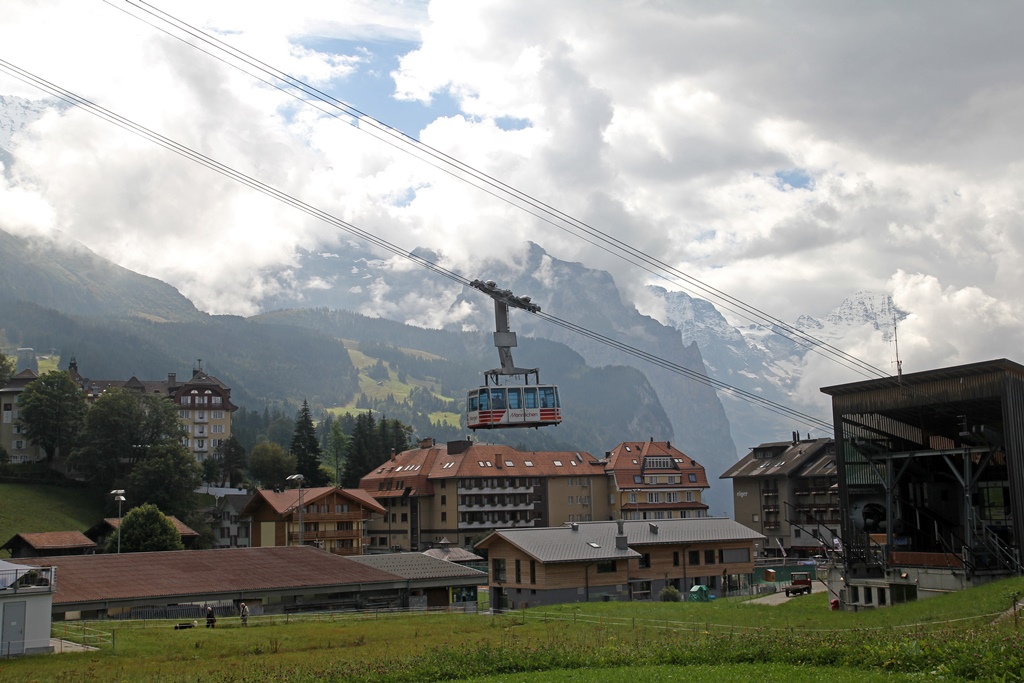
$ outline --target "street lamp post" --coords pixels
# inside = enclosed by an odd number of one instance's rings
[[[303,516],[303,490],[302,485],[304,478],[303,474],[297,473],[287,477],[287,481],[295,481],[298,483],[299,491],[298,501],[299,513],[299,518],[298,522],[299,526],[299,536],[298,538],[300,546],[304,544],[303,523],[302,514]]]
[[[117,539],[117,553],[120,554],[121,524],[121,520],[122,504],[125,500],[124,493],[126,492],[122,489],[115,489],[110,492],[110,495],[113,495],[118,504],[118,516]]]

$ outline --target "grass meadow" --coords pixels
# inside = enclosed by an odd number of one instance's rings
[[[17,533],[60,531],[84,531],[103,517],[103,508],[96,492],[87,489],[40,485],[0,483],[0,543],[4,543]]]
[[[388,682],[459,680],[513,683],[532,681],[831,681],[1024,681],[1024,637],[1010,606],[1024,590],[1024,579],[1011,579],[958,593],[876,610],[854,613],[829,611],[825,593],[799,597],[776,606],[755,604],[736,598],[705,603],[588,603],[529,609],[495,616],[482,614],[331,614],[253,617],[245,629],[233,619],[219,619],[217,628],[175,631],[168,622],[94,622],[89,625],[112,633],[113,643],[93,652],[34,656],[0,662],[0,682],[43,681],[163,682],[194,681],[241,682],[307,681]]]

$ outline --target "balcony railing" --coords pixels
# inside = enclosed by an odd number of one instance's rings
[[[536,520],[520,520],[516,521],[508,520],[495,520],[493,521],[474,521],[460,522],[459,527],[465,529],[503,528],[517,528],[532,527],[536,525]]]
[[[0,591],[7,595],[23,593],[52,593],[55,588],[56,567],[27,568],[0,571]]]
[[[512,493],[529,494],[534,492],[534,486],[520,486],[476,487],[472,487],[460,484],[457,489],[458,494],[497,494]]]
[[[353,530],[320,530],[310,531],[308,530],[301,532],[301,537],[303,541],[357,539],[361,538],[361,531]],[[296,531],[290,531],[288,535],[290,541],[297,541],[300,539],[300,532]]]
[[[322,513],[316,512],[312,513],[308,512],[301,512],[302,522],[337,522],[350,521],[355,522],[363,520],[363,514],[360,512],[332,512]],[[291,521],[298,522],[300,514],[298,509],[294,509],[290,516]]]

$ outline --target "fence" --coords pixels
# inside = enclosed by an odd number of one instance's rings
[[[93,650],[108,647],[115,649],[115,637],[113,632],[96,629],[79,622],[60,622],[51,625],[51,638],[54,642],[54,652]]]

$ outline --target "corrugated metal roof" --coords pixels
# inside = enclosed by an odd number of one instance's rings
[[[456,564],[421,553],[413,553],[398,553],[356,556],[348,557],[352,561],[400,576],[404,579],[443,579],[469,577],[475,577],[486,583],[486,573],[466,566]]]
[[[720,475],[721,479],[738,478],[792,476],[800,474],[804,467],[829,458],[834,461],[834,455],[829,448],[834,440],[830,438],[821,438],[810,441],[800,441],[794,444],[789,442],[761,444]],[[781,448],[783,446],[789,446],[771,458],[755,458],[755,453],[760,450]],[[833,468],[832,474],[836,474]]]
[[[615,541],[618,531],[618,521],[586,522],[559,527],[510,529],[498,530],[478,543],[477,547],[486,548],[498,538],[503,539],[539,561],[549,563],[628,558],[640,556],[634,549],[618,550]],[[624,521],[623,526],[628,545],[678,544],[765,539],[764,536],[732,520],[724,518],[697,518],[693,519],[647,521]]]
[[[368,583],[395,582],[402,577],[308,546],[296,546],[113,554],[13,559],[14,563],[37,567],[56,566],[58,571],[53,601],[54,605],[182,596],[189,601],[205,595]]]
[[[27,545],[38,551],[83,548],[95,548],[96,543],[78,531],[58,531],[54,532],[24,533],[17,534],[8,541],[2,548],[13,547],[19,537]]]

